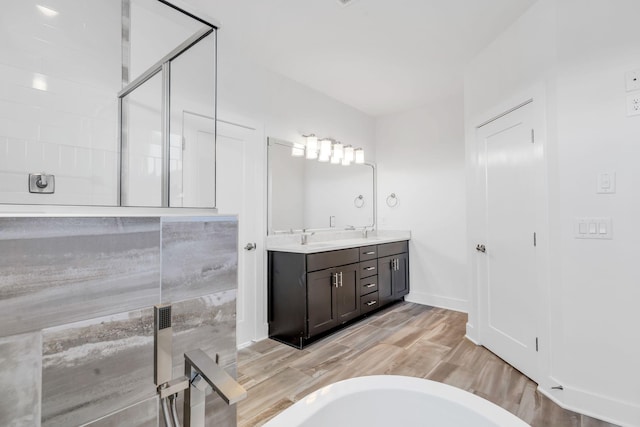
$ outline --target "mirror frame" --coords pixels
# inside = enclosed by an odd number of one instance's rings
[[[269,156],[269,147],[273,145],[279,145],[291,148],[295,145],[292,142],[278,138],[272,137],[267,137],[267,154],[266,158],[267,186],[267,235],[303,233],[308,231],[315,232],[344,231],[350,228],[344,227],[310,228],[294,229],[274,230],[272,226],[273,212],[272,202],[273,198],[272,191],[272,177]],[[372,187],[373,200],[372,205],[373,209],[372,218],[372,224],[362,225],[355,226],[355,229],[363,229],[367,228],[374,229],[377,227],[377,168],[375,163],[365,162],[362,166],[369,166],[372,170]]]

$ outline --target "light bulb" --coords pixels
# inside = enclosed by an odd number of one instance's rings
[[[326,157],[328,161],[328,159],[331,155],[332,144],[331,140],[327,139],[325,139],[320,141],[320,157]]]
[[[306,137],[306,158],[309,159],[316,159],[318,156],[318,141],[316,136],[312,134]]]
[[[331,155],[331,164],[340,164],[341,159],[336,157],[334,154],[332,157]]]
[[[295,142],[291,149],[291,155],[294,157],[304,157],[305,153],[304,149],[304,145],[296,143]]]
[[[341,160],[344,156],[344,148],[343,144],[339,143],[335,143],[333,146],[333,156]]]
[[[355,150],[355,163],[358,164],[364,164],[365,161],[364,156],[364,150],[361,148],[359,148]]]
[[[348,166],[352,163],[345,157],[344,157],[341,162],[342,165],[344,166]]]
[[[344,157],[350,164],[354,159],[354,148],[350,146],[346,146],[344,150]]]

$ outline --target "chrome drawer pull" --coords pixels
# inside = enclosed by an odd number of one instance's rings
[[[371,271],[376,269],[376,267],[368,267],[364,269],[367,271]]]
[[[370,283],[372,284],[368,284],[364,287],[368,288],[371,288],[376,286],[376,284],[374,283]]]
[[[375,255],[376,252],[375,251],[371,251],[369,252],[365,252],[364,255]]]
[[[375,300],[373,300],[369,302],[368,301],[367,306],[371,306],[376,304],[378,302]]]

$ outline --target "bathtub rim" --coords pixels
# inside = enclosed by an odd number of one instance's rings
[[[501,427],[531,427],[527,423],[505,409],[477,395],[453,386],[435,381],[422,378],[396,375],[371,375],[342,380],[323,387],[309,394],[284,410],[264,424],[264,427],[294,426],[309,419],[330,403],[342,397],[364,391],[379,390],[398,390],[413,391],[438,397],[460,405],[474,412]]]

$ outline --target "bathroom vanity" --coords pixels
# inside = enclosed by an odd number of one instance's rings
[[[378,309],[402,299],[409,291],[409,272],[408,237],[404,236],[369,239],[351,239],[305,244],[284,244],[268,246],[268,304],[269,337],[300,349],[307,344],[340,328],[349,322],[367,315]]]

